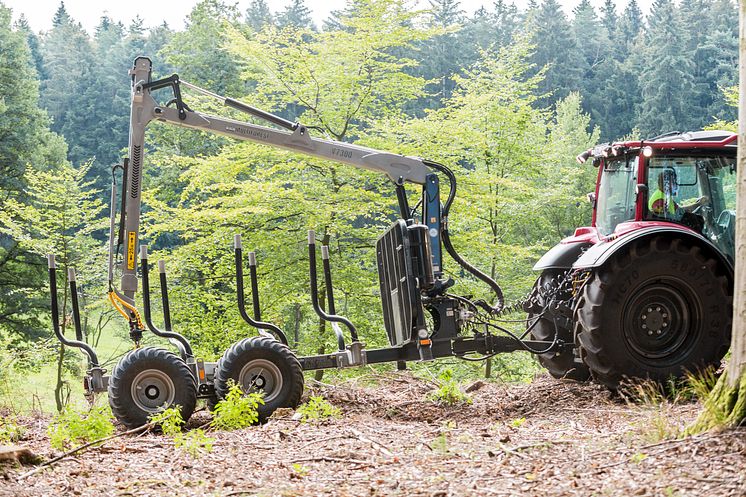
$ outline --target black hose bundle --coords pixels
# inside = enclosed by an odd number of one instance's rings
[[[499,313],[503,310],[504,304],[504,298],[502,290],[498,283],[492,278],[475,267],[461,257],[457,252],[450,239],[450,235],[448,229],[448,214],[456,193],[456,178],[452,171],[444,165],[423,159],[424,164],[445,174],[448,178],[450,186],[449,194],[443,208],[442,217],[442,238],[443,244],[449,254],[460,266],[473,275],[490,286],[496,296],[497,301],[496,305],[492,306],[483,301],[474,302],[491,314]]]

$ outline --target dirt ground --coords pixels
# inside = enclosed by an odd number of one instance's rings
[[[662,438],[694,419],[697,404],[628,405],[598,385],[556,381],[542,375],[530,385],[474,384],[471,404],[447,408],[426,398],[434,386],[405,372],[368,377],[335,385],[307,385],[307,393],[320,394],[343,411],[340,417],[315,423],[301,423],[286,411],[264,425],[233,432],[214,432],[214,450],[195,459],[174,446],[168,437],[152,434],[120,438],[25,478],[21,475],[34,467],[5,466],[0,469],[0,495],[25,496],[79,495],[86,496],[375,496],[548,496],[746,496],[746,428],[681,439]],[[25,419],[28,430],[24,444],[46,459],[55,456],[45,433],[48,418]],[[209,422],[210,415],[203,411],[193,416],[190,427]]]

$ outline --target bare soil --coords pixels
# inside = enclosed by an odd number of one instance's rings
[[[672,438],[674,432],[693,420],[699,407],[696,403],[626,404],[599,385],[557,381],[542,375],[530,385],[474,384],[470,405],[444,406],[427,399],[433,384],[404,373],[368,376],[336,385],[307,385],[307,394],[321,394],[343,411],[340,417],[315,423],[301,423],[288,412],[281,412],[264,425],[233,432],[212,432],[215,442],[213,451],[194,458],[174,446],[170,438],[155,434],[124,437],[63,461],[24,479],[20,476],[34,467],[7,465],[0,467],[0,495],[27,496],[75,495],[90,496],[354,496],[591,496],[746,496],[746,428],[680,439]],[[48,418],[39,417],[23,420],[29,430],[23,443],[45,459],[58,455],[50,446],[45,431]],[[196,413],[189,425],[195,427],[210,421],[209,412]]]

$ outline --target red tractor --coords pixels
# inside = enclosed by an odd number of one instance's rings
[[[575,233],[548,251],[533,268],[541,271],[527,306],[529,331],[535,339],[559,340],[567,345],[555,352],[539,355],[539,360],[554,377],[585,380],[591,377],[614,389],[623,378],[648,378],[659,381],[681,377],[688,372],[719,365],[730,344],[734,258],[737,135],[726,131],[702,131],[686,133],[672,132],[647,141],[631,141],[600,145],[577,156],[580,163],[590,162],[599,169],[595,192],[588,195],[593,205],[592,226],[576,228]]]

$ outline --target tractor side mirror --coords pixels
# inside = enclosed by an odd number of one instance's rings
[[[642,193],[647,193],[648,191],[648,186],[645,184],[636,184],[635,188],[635,192],[638,196],[639,195]]]
[[[595,192],[591,192],[587,194],[587,199],[590,204],[595,208],[596,202],[596,194]]]

